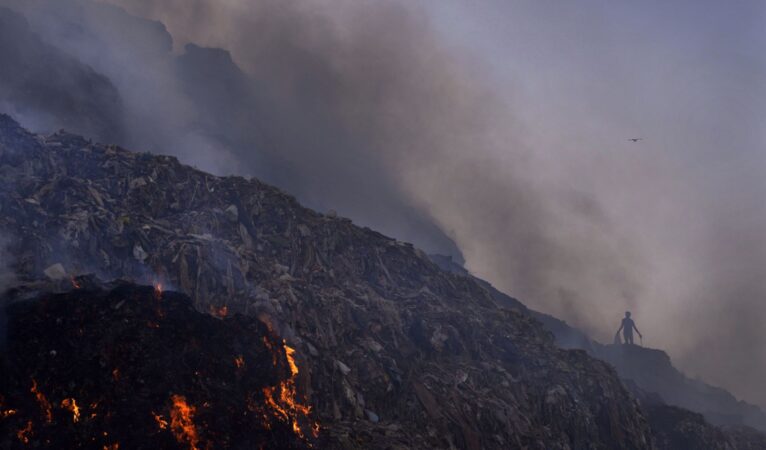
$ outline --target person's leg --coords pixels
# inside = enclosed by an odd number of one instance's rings
[[[633,343],[633,338],[632,333],[628,334],[629,333],[625,333],[624,337],[625,339],[625,343],[628,344],[632,345]]]

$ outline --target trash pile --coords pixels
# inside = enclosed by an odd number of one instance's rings
[[[96,285],[93,281],[75,277],[68,293],[39,293],[26,287],[9,292],[7,348],[0,363],[0,448],[151,448],[206,449],[312,448],[319,427],[300,397],[282,388],[291,383],[294,364],[287,349],[259,320],[238,315],[223,320],[195,311],[186,295],[123,283],[110,286]]]
[[[653,449],[651,429],[638,404],[608,365],[581,352],[557,349],[550,333],[523,311],[498,306],[486,288],[467,276],[445,272],[414,246],[357,226],[334,213],[322,214],[302,207],[293,197],[253,179],[214,176],[179,163],[175,158],[127,151],[117,147],[96,144],[64,132],[42,137],[28,133],[6,116],[0,116],[0,234],[7,237],[15,277],[27,283],[71,284],[71,277],[92,272],[102,279],[126,278],[138,283],[162,285],[188,295],[194,308],[224,321],[238,315],[257,318],[284,348],[289,367],[275,391],[262,391],[272,410],[279,413],[285,395],[307,400],[305,404],[290,406],[287,418],[311,408],[309,417],[321,424],[319,440],[325,448],[369,448],[562,449],[578,448]],[[38,381],[42,388],[63,394],[64,387]],[[209,337],[190,328],[186,332],[204,343]],[[306,440],[313,426],[299,423]],[[165,421],[174,400],[166,396]]]
[[[552,316],[529,309],[517,300],[499,291],[486,281],[474,277],[475,281],[488,289],[498,304],[525,311],[551,332],[560,347],[586,350],[588,354],[613,366],[629,390],[639,401],[644,415],[649,420],[655,447],[659,449],[739,449],[766,449],[766,437],[763,433],[765,419],[763,411],[758,407],[736,399],[733,395],[723,389],[710,386],[697,379],[693,381],[673,367],[669,356],[663,351],[635,345],[604,345],[592,340],[583,332]],[[443,269],[455,273],[471,276],[463,267],[452,262],[450,258],[439,255],[429,255],[431,259]]]

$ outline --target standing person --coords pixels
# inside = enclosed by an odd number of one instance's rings
[[[617,335],[619,335],[620,331],[623,331],[624,343],[632,345],[634,344],[633,337],[633,330],[635,329],[636,333],[642,338],[642,336],[640,332],[637,328],[634,322],[631,318],[631,314],[629,311],[625,311],[625,316],[622,320],[620,328],[617,331]]]

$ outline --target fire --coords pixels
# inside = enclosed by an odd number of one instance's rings
[[[119,448],[119,443],[114,443],[112,444],[103,446],[103,450],[118,450]]]
[[[160,429],[163,430],[167,428],[168,424],[167,420],[165,420],[163,416],[152,412],[152,414]]]
[[[97,415],[96,410],[100,402],[96,401],[94,402],[93,402],[89,405],[89,409],[92,411],[90,415],[90,418],[92,419],[98,416]]]
[[[210,305],[209,310],[211,314],[212,315],[218,318],[223,318],[227,317],[228,313],[228,306],[224,305],[220,307],[215,307],[214,305]]]
[[[80,420],[80,410],[74,398],[68,398],[61,401],[61,407],[70,411],[73,415],[73,421],[76,423]]]
[[[38,390],[36,379],[32,379],[32,386],[30,390],[35,396],[39,404],[45,415],[47,423],[52,423],[52,408],[46,397]]]
[[[154,297],[157,302],[156,307],[156,313],[159,318],[165,318],[165,313],[159,304],[162,299],[163,293],[163,286],[161,282],[158,281],[154,283]],[[153,321],[148,322],[149,327],[154,328],[159,328],[159,324]]]
[[[112,377],[115,382],[119,381],[120,379],[120,372],[119,368],[114,368],[112,372]]]
[[[300,372],[295,362],[294,353],[295,355],[295,349],[294,349],[283,342],[287,360],[291,371],[291,376],[294,377]]]
[[[171,398],[173,402],[173,407],[171,411],[171,429],[176,438],[179,443],[188,443],[191,450],[199,450],[198,444],[199,438],[197,430],[193,422],[194,415],[196,411],[196,407],[188,405],[184,396],[174,394]]]
[[[80,283],[76,280],[74,276],[72,276],[71,279],[71,283],[74,289],[79,289],[82,287]]]
[[[238,369],[242,369],[244,367],[245,363],[244,359],[242,355],[240,355],[236,357],[234,361],[236,366]]]
[[[29,437],[32,431],[32,422],[33,421],[29,420],[24,428],[17,431],[16,435],[19,440],[25,444],[29,444]]]
[[[295,360],[295,349],[289,346],[283,340],[283,346],[288,364],[291,374],[290,378],[281,382],[278,386],[264,388],[263,391],[266,403],[275,413],[279,419],[291,423],[294,433],[300,437],[305,439],[305,433],[300,423],[301,420],[309,422],[312,436],[318,437],[320,428],[318,423],[312,422],[309,416],[311,412],[311,407],[300,403],[296,385],[296,380],[299,370]]]
[[[4,401],[4,397],[0,394],[0,418],[4,419],[11,416],[16,414],[18,411],[14,409],[12,409],[2,410],[3,405]]]

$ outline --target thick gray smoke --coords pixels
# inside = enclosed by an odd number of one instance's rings
[[[242,14],[219,5],[238,21],[226,25],[241,31],[229,47],[203,38],[207,27],[197,24],[177,25],[179,29],[196,28],[206,48],[175,39],[176,52],[172,51],[173,40],[162,24],[130,16],[119,8],[87,1],[1,1],[26,14],[35,32],[107,77],[119,89],[123,122],[113,137],[101,132],[97,137],[141,149],[176,154],[185,161],[213,172],[256,176],[290,191],[305,203],[321,210],[331,209],[401,238],[416,241],[428,250],[460,255],[454,244],[401,188],[396,165],[396,153],[410,151],[417,125],[406,119],[426,120],[431,115],[430,104],[418,105],[418,98],[442,96],[440,108],[447,109],[451,100],[437,91],[449,90],[465,76],[448,67],[448,57],[430,40],[430,34],[401,7],[376,5],[377,16],[359,15],[353,29],[344,31],[329,18],[317,19],[300,2],[263,2]],[[440,85],[431,83],[435,67],[447,68]],[[433,54],[418,45],[403,53],[399,50],[409,42],[422,42]],[[214,47],[241,49],[233,60],[228,52]],[[178,8],[188,12],[196,9],[186,1]],[[416,107],[404,117],[397,109]],[[387,30],[386,21],[399,25]],[[79,132],[84,127],[66,126]],[[43,107],[40,116],[49,115]],[[100,109],[114,110],[105,104]]]
[[[697,2],[623,4],[619,2],[582,1],[570,6],[533,1],[485,2],[468,12],[457,1],[385,2],[366,0],[110,0],[129,11],[85,0],[0,0],[25,14],[39,38],[110,81],[118,95],[91,108],[119,113],[120,124],[87,132],[137,148],[178,155],[187,162],[215,172],[254,175],[284,188],[312,207],[336,210],[362,223],[434,251],[458,254],[451,240],[458,244],[471,270],[533,306],[565,319],[608,341],[623,311],[631,308],[650,345],[669,349],[686,369],[754,401],[766,403],[761,381],[766,375],[765,296],[758,272],[766,265],[764,164],[764,63],[751,42],[765,43],[754,25],[763,10],[696,7]],[[44,127],[62,122],[44,101],[24,110],[28,121]],[[30,102],[4,97],[8,108],[18,109]],[[627,137],[647,138],[632,144]]]
[[[524,125],[524,139],[535,152],[533,174],[547,182],[545,200],[551,188],[574,189],[595,200],[602,222],[620,239],[607,239],[599,228],[585,229],[576,253],[544,255],[560,263],[562,258],[589,267],[556,271],[556,264],[542,263],[538,272],[549,289],[573,287],[576,295],[592,297],[600,309],[581,308],[592,303],[575,301],[580,318],[551,302],[556,292],[522,297],[565,318],[574,318],[602,340],[609,340],[623,309],[631,309],[649,345],[668,349],[683,369],[751,400],[766,404],[763,380],[766,373],[766,286],[760,276],[766,263],[766,218],[765,145],[766,105],[766,4],[757,0],[724,4],[713,1],[641,2],[610,2],[587,0],[576,2],[486,1],[468,13],[455,2],[442,2],[442,19],[454,32],[462,30],[456,40],[471,40],[477,49],[491,56],[499,83],[513,83],[513,111]],[[493,250],[488,242],[480,255],[469,251],[461,238],[456,239],[471,265],[512,292],[519,282],[491,257],[510,247]],[[593,253],[595,239],[631,263],[623,286],[636,286],[621,297],[613,288],[621,284],[583,285],[583,272],[598,273],[615,282],[625,271],[604,253],[596,265],[582,257]],[[568,233],[575,223],[563,206],[557,222],[542,222],[540,228],[554,227]],[[646,138],[635,144],[626,140],[631,137]],[[577,201],[566,202],[575,209]]]

